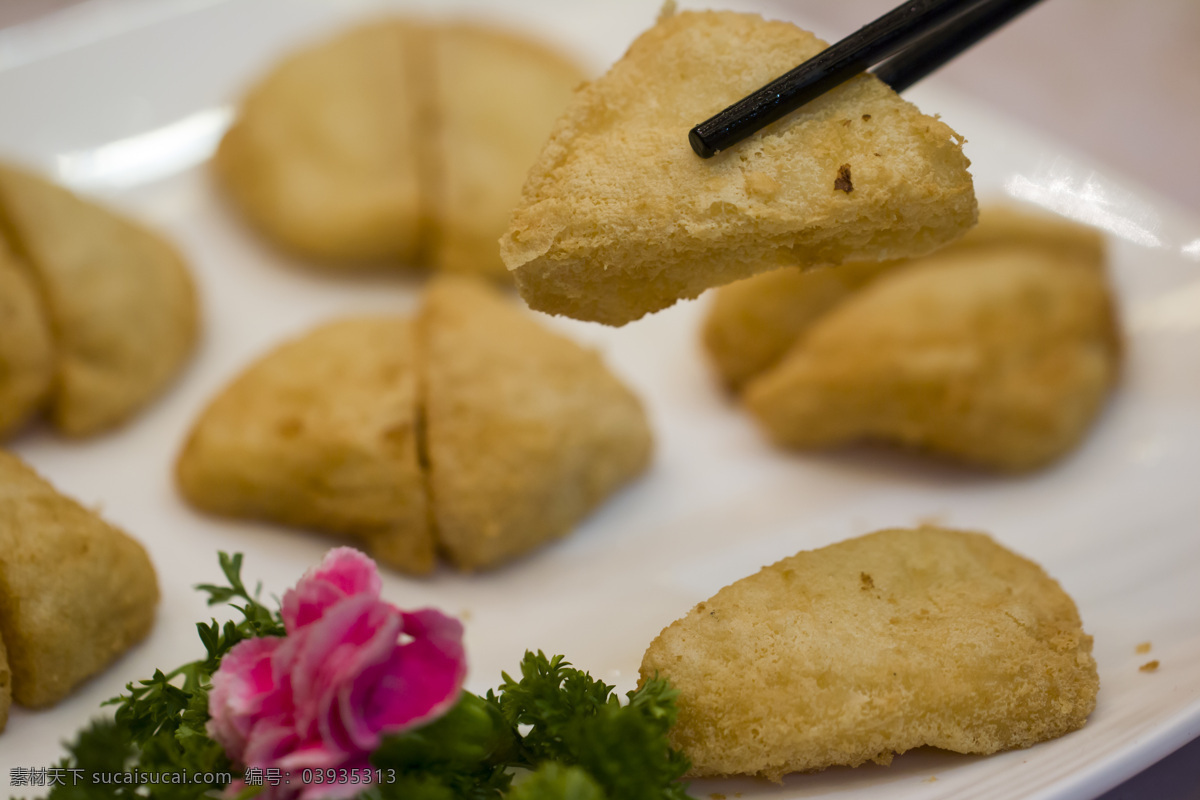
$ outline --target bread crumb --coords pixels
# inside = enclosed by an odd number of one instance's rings
[[[713,793],[708,796],[713,800],[726,800],[726,795],[719,793]]]
[[[939,779],[935,776],[931,776],[923,781],[925,783],[932,783],[937,781]]]
[[[1151,642],[1147,641],[1139,644],[1136,646],[1135,651],[1138,654],[1145,654],[1150,652],[1152,647]]]
[[[839,166],[837,177],[834,183],[834,188],[849,193],[853,191],[853,186],[851,178],[850,164],[846,163]]]
[[[1161,663],[1157,660],[1152,660],[1139,667],[1139,671],[1148,672],[1155,672],[1159,667]]]
[[[874,582],[871,576],[865,572],[860,573],[861,587],[863,591],[868,591],[874,588]]]
[[[862,120],[864,121],[868,121],[872,118],[870,114],[863,114],[862,116]]]

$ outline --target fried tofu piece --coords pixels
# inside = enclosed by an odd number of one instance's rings
[[[642,472],[650,461],[652,442],[646,418],[638,399],[609,372],[597,354],[545,329],[495,290],[466,278],[442,278],[430,285],[418,322],[422,348],[430,496],[440,545],[454,565],[467,570],[493,566],[565,534],[612,492]]]
[[[197,334],[196,294],[185,264],[175,250],[160,237],[45,180],[13,168],[0,166],[0,213],[10,245],[34,270],[54,336],[58,363],[50,418],[61,431],[70,435],[86,435],[119,425],[163,390],[191,354]]]
[[[958,752],[983,754],[1028,746],[1081,728],[1094,707],[1099,684],[1090,635],[1084,634],[1074,601],[1039,566],[1003,548],[984,534],[925,527],[914,530],[886,530],[787,558],[725,588],[664,630],[649,647],[641,665],[642,680],[663,674],[678,691],[679,718],[669,735],[691,760],[693,776],[752,774],[778,780],[786,773],[891,761],[893,754],[928,745]]]
[[[294,53],[275,68],[244,98],[237,120],[221,141],[214,163],[220,181],[248,218],[274,241],[299,254],[338,264],[355,260],[396,259],[409,262],[417,257],[422,233],[422,184],[425,179],[424,127],[429,125],[432,99],[426,76],[428,56],[425,43],[430,31],[410,20],[389,20],[359,27],[325,43]]]
[[[754,276],[723,287],[717,291],[702,330],[703,343],[719,374],[728,388],[736,392],[749,380],[778,363],[800,335],[819,318],[859,288],[884,271],[902,262],[857,262],[834,268],[807,270],[787,268]]]
[[[435,267],[449,272],[483,274],[508,281],[508,273],[500,257],[498,240],[507,229],[511,212],[518,201],[528,168],[541,151],[557,118],[584,77],[579,68],[559,54],[525,38],[474,25],[458,24],[441,28],[431,37],[438,123],[434,135],[439,179],[430,199],[435,232],[432,253]]]
[[[833,269],[804,271],[793,268],[758,275],[718,289],[703,329],[703,343],[725,385],[737,392],[753,377],[772,368],[819,318],[876,277],[920,260],[895,261],[849,263]],[[1060,260],[1077,260],[1102,270],[1106,259],[1104,240],[1098,230],[1055,216],[1007,205],[992,205],[980,209],[979,224],[959,239],[936,252],[938,256],[954,252],[965,253],[1017,247],[1036,250]]]
[[[981,209],[979,223],[962,238],[948,246],[947,251],[962,251],[1016,247],[1035,249],[1059,260],[1073,260],[1092,265],[1095,269],[1103,269],[1108,257],[1103,234],[1094,227],[1077,223],[1063,217],[1032,209],[1008,204],[994,204]]]
[[[176,466],[179,484],[186,498],[195,506],[224,516],[261,518],[358,538],[380,562],[405,572],[423,575],[434,567],[434,545],[418,453],[418,391],[413,322],[406,318],[348,319],[331,323],[278,348],[245,371],[211,403],[194,427]]]
[[[0,237],[0,438],[17,429],[48,400],[55,371],[55,354],[51,332],[35,285],[24,264],[19,263]]]
[[[1017,471],[1040,467],[1079,443],[1118,377],[1120,347],[1112,300],[1103,272],[1081,262],[1059,261],[1037,250],[1005,249],[969,254],[948,252],[882,277],[820,319],[776,368],[750,382],[744,394],[745,404],[773,440],[785,446],[818,449],[861,439],[889,441],[930,450],[990,468]]]
[[[667,17],[639,38],[606,75],[577,92],[530,174],[500,251],[528,304],[538,310],[618,326],[711,288],[782,266],[815,266],[920,256],[962,235],[976,220],[976,201],[960,137],[944,123],[924,115],[871,75],[858,76],[711,160],[699,159],[688,146],[689,129],[825,48],[827,44],[791,24],[730,12],[689,12]]]
[[[260,82],[244,101],[237,121],[222,141],[215,160],[217,174],[243,212],[264,233],[293,252],[339,266],[365,261],[429,262],[446,271],[484,274],[508,280],[496,240],[506,229],[527,171],[582,74],[569,60],[523,37],[469,24],[424,24],[412,20],[386,19],[360,26],[330,41],[294,53]]]
[[[4,643],[2,634],[0,634],[0,734],[5,729],[11,704],[11,672],[7,658],[7,653]]]
[[[83,681],[101,670],[150,632],[159,595],[154,568],[141,545],[70,498],[64,496],[13,455],[0,451],[0,636],[6,645],[14,700],[25,707],[44,707],[58,702]]]

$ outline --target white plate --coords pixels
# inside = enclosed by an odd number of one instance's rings
[[[1031,477],[994,477],[873,449],[807,457],[773,451],[717,389],[696,343],[703,302],[683,305],[620,330],[559,321],[553,323],[600,348],[647,401],[660,447],[650,475],[611,501],[572,536],[500,571],[468,577],[443,570],[424,582],[388,575],[385,594],[404,606],[432,604],[466,618],[472,689],[486,689],[530,647],[561,653],[605,680],[630,689],[645,646],[660,629],[724,585],[780,557],[876,529],[929,518],[986,531],[1045,566],[1075,598],[1095,643],[1102,683],[1097,709],[1084,730],[1030,749],[980,759],[922,750],[900,757],[891,765],[789,777],[782,787],[755,781],[697,782],[691,792],[779,800],[828,794],[844,798],[1038,798],[1092,798],[1200,733],[1200,388],[1200,224],[1155,197],[958,97],[916,90],[913,99],[966,135],[981,198],[1011,195],[1098,225],[1111,234],[1113,272],[1128,333],[1128,368],[1122,385],[1084,446],[1057,465]],[[331,540],[267,525],[219,521],[193,514],[172,491],[171,466],[182,437],[208,398],[263,349],[334,314],[412,308],[419,282],[410,278],[342,278],[304,270],[251,237],[219,200],[203,164],[241,88],[285,47],[368,13],[373,5],[291,0],[98,2],[36,26],[0,33],[0,154],[45,170],[169,232],[190,257],[202,289],[207,327],[197,358],[171,392],[124,430],[84,442],[67,442],[42,429],[29,432],[11,445],[57,484],[145,542],[158,566],[164,594],[159,622],[151,638],[55,709],[36,713],[15,708],[0,744],[1,768],[50,766],[61,755],[58,745],[128,681],[199,654],[193,624],[210,613],[189,585],[217,578],[216,550],[244,551],[249,575],[279,594],[322,555]],[[532,0],[487,10],[482,3],[440,3],[437,13],[470,8],[555,37],[601,70],[652,20],[654,4],[641,0],[577,3]],[[1137,670],[1150,657],[1163,664],[1155,674]],[[1151,657],[1134,654],[1144,640],[1154,643]]]

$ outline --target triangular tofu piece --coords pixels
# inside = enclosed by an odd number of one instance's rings
[[[1090,260],[1062,259],[1036,249],[980,247],[941,253],[881,277],[822,317],[775,368],[752,381],[745,390],[745,404],[777,443],[797,447],[827,447],[861,439],[890,441],[927,449],[986,466],[1008,470],[1032,469],[1054,459],[1078,444],[1102,406],[1119,372],[1120,347],[1113,302],[1103,270]]]
[[[117,425],[158,394],[175,375],[191,352],[197,332],[197,312],[193,284],[182,259],[166,241],[142,228],[32,174],[0,166],[0,224],[14,249],[34,270],[56,340],[58,363],[52,419],[67,434],[84,435]]]
[[[42,406],[49,396],[55,372],[55,352],[50,330],[36,287],[27,270],[7,249],[0,235],[0,439],[17,428]]]
[[[565,534],[613,491],[647,468],[651,452],[651,437],[644,411],[636,397],[606,368],[597,354],[544,328],[496,290],[466,278],[442,278],[430,285],[419,320],[424,366],[426,432],[431,503],[440,545],[457,567],[471,569],[491,566]]]
[[[59,701],[86,678],[98,672],[150,631],[159,594],[154,568],[141,545],[70,498],[64,496],[13,455],[0,451],[0,636],[6,645],[14,700],[23,706],[42,707]]]
[[[641,666],[642,679],[664,675],[678,691],[679,716],[670,736],[691,760],[693,776],[754,774],[777,780],[787,773],[869,762],[889,763],[892,754],[927,745],[964,753],[989,753],[1028,745],[1081,728],[1094,707],[1098,681],[1091,637],[1084,633],[1074,602],[1041,568],[980,534],[926,527],[883,531],[784,559],[725,588],[664,630],[651,644]]]
[[[711,160],[698,159],[687,144],[689,129],[826,48],[826,43],[793,25],[730,12],[691,12],[668,17],[639,38],[607,74],[577,93],[531,171],[500,251],[524,298],[535,309],[618,326],[715,286],[785,265],[807,266],[919,256],[963,234],[975,221],[975,197],[960,137],[945,124],[920,112],[871,75],[857,77]]]
[[[431,114],[427,39],[431,33],[423,26],[406,20],[386,20],[362,26],[329,41],[291,55],[268,74],[243,101],[237,121],[224,137],[213,161],[219,178],[246,215],[275,241],[300,254],[334,261],[393,259],[412,261],[418,254],[422,232],[422,195],[429,160],[423,148]]]
[[[183,494],[197,507],[223,515],[265,519],[359,538],[376,559],[398,570],[420,574],[433,568],[434,550],[418,453],[417,381],[412,320],[384,317],[345,320],[328,324],[278,348],[245,371],[213,401],[193,428],[176,467]]]
[[[500,257],[498,239],[507,229],[512,208],[517,204],[528,168],[542,150],[552,128],[584,76],[577,66],[562,56],[526,38],[475,25],[455,24],[438,29],[431,39],[434,56],[431,66],[436,85],[437,124],[432,131],[440,181],[430,197],[435,231],[432,252],[436,267],[450,272],[479,274],[508,279],[508,273]]]
[[[781,269],[739,281],[716,291],[704,328],[704,343],[722,379],[735,391],[779,362],[803,334],[821,317],[872,280],[895,269],[902,269],[921,260],[847,263],[835,269]],[[1041,212],[1008,205],[996,205],[980,209],[979,223],[962,238],[935,252],[935,259],[954,253],[980,253],[1001,248],[1031,249],[1056,259],[1084,262],[1101,271],[1106,261],[1104,240],[1097,229]]]

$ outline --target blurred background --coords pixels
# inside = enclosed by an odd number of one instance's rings
[[[961,93],[1062,143],[1072,150],[1196,214],[1200,214],[1200,45],[1200,0],[1046,0],[928,80]],[[1200,740],[1194,742],[1105,796],[1103,800],[1200,800]],[[809,19],[817,33],[833,41],[892,8],[897,0],[777,0],[781,15]],[[132,4],[146,7],[146,0],[0,0],[0,34],[10,42],[24,29],[38,26],[54,14],[79,12],[78,6]]]

